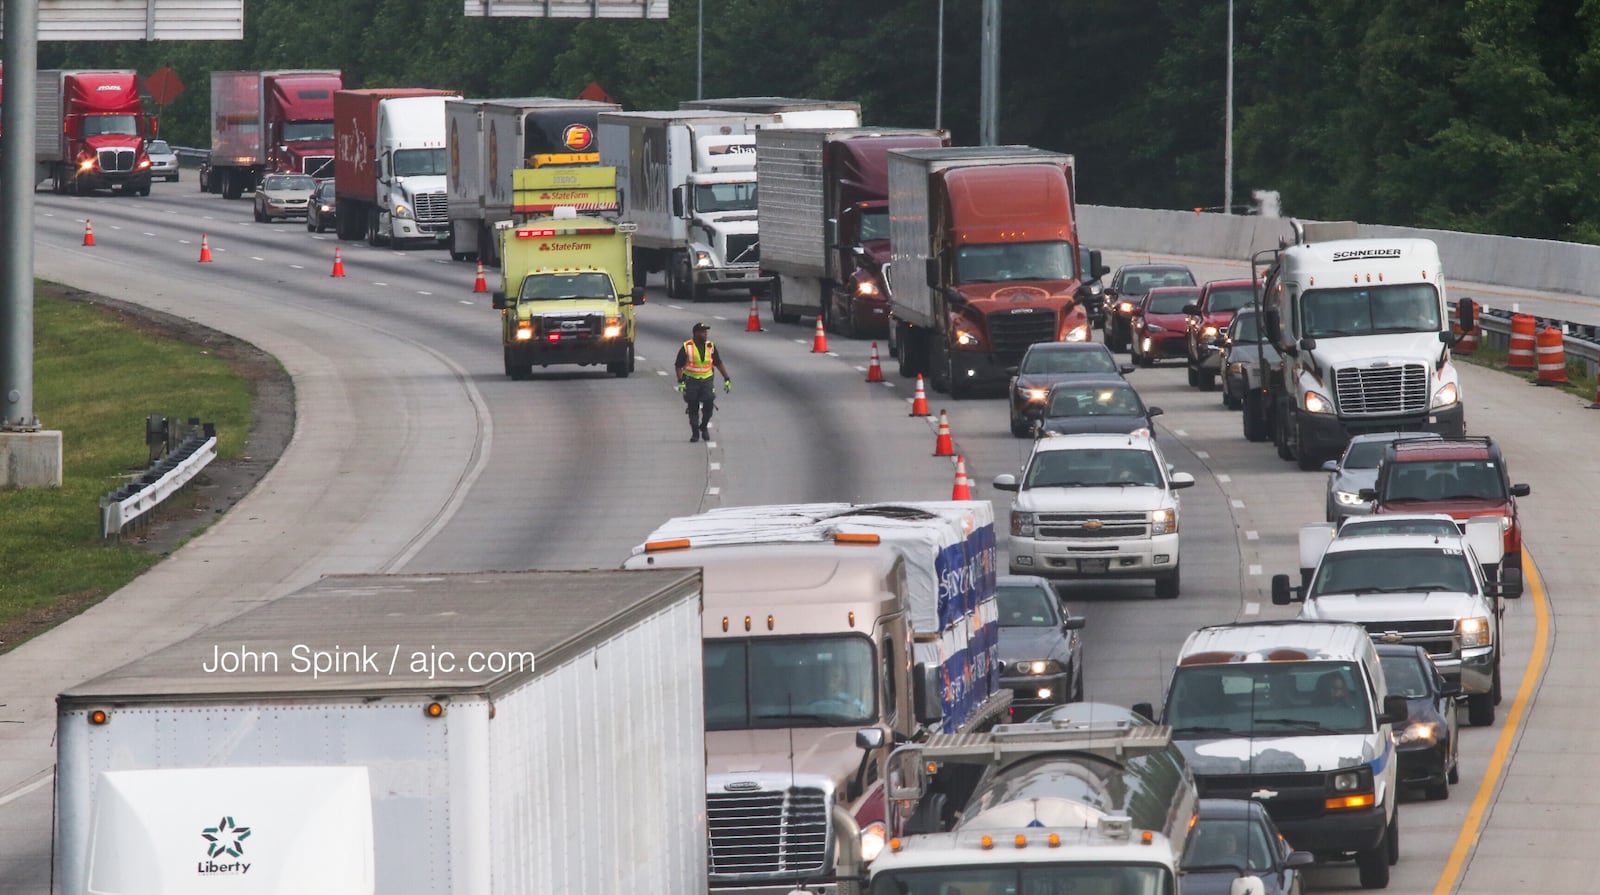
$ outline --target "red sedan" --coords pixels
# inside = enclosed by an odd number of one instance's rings
[[[1187,319],[1184,308],[1195,301],[1201,292],[1199,287],[1176,286],[1152,288],[1146,295],[1133,316],[1130,352],[1134,363],[1148,367],[1161,358],[1187,358]]]

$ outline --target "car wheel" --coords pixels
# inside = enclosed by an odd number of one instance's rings
[[[254,220],[259,223],[267,222],[267,218],[259,207],[254,207],[253,212]]]
[[[1253,391],[1247,391],[1240,400],[1242,412],[1242,425],[1243,435],[1248,442],[1260,442],[1266,440],[1268,436],[1262,405],[1264,400],[1260,393]]]
[[[1187,369],[1187,381],[1189,386],[1194,387],[1199,386],[1199,376],[1196,368],[1191,361]]]
[[[1497,656],[1492,672],[1492,697],[1494,705],[1498,706],[1502,700],[1502,682],[1500,667],[1500,663]]]
[[[1176,567],[1170,571],[1157,576],[1155,583],[1155,596],[1162,599],[1173,599],[1178,597],[1180,592],[1180,568]]]
[[[318,230],[308,217],[306,224],[306,228],[307,232],[318,232]]]
[[[1467,701],[1469,723],[1476,727],[1486,727],[1494,724],[1496,717],[1496,710],[1492,693],[1487,694],[1476,694],[1468,696]]]
[[[1197,372],[1198,384],[1201,391],[1214,391],[1217,387],[1217,372],[1203,369]]]
[[[1447,778],[1435,784],[1431,783],[1425,786],[1425,795],[1428,800],[1432,801],[1447,800],[1450,794],[1450,790]]]
[[[1085,688],[1081,667],[1079,673],[1075,676],[1073,684],[1073,693],[1070,701],[1079,702],[1083,702],[1085,695]]]
[[[1458,762],[1454,762],[1450,767],[1447,774],[1447,782],[1450,784],[1458,784],[1460,781]]]
[[[1025,418],[1012,413],[1010,417],[1010,430],[1012,435],[1016,437],[1026,437],[1030,432],[1030,426],[1029,421]]]

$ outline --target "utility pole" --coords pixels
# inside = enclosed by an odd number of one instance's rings
[[[1001,11],[1000,0],[983,0],[981,34],[980,91],[980,146],[998,146],[997,123],[999,64],[1000,24]]]
[[[937,31],[936,61],[935,98],[935,114],[934,129],[942,129],[943,58],[944,52],[944,0],[938,0]]]
[[[1228,0],[1227,9],[1226,80],[1224,164],[1225,168],[1224,198],[1223,209],[1224,214],[1232,214],[1231,200],[1233,189],[1233,88],[1234,65],[1233,58],[1234,32],[1234,0]]]
[[[703,14],[704,0],[698,0],[697,31],[697,55],[696,78],[696,99],[703,99]]]

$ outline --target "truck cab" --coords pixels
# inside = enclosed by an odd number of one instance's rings
[[[673,213],[687,221],[688,249],[677,257],[677,269],[668,269],[668,296],[702,301],[713,291],[735,290],[746,291],[754,287],[764,287],[772,281],[760,269],[754,135],[720,135],[711,127],[692,127],[694,164],[686,182],[672,190]]]
[[[36,181],[51,177],[55,192],[81,194],[102,190],[149,195],[152,164],[144,140],[153,134],[154,126],[143,113],[136,72],[119,70],[79,71],[38,71],[35,171]]]

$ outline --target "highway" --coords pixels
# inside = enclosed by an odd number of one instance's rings
[[[554,368],[517,383],[502,375],[496,312],[472,288],[474,270],[438,250],[392,251],[308,234],[301,223],[253,224],[248,204],[199,193],[191,180],[157,185],[149,199],[37,195],[37,276],[175,313],[254,342],[278,357],[295,379],[299,417],[294,443],[254,494],[177,555],[84,616],[0,658],[0,679],[7,680],[0,739],[0,893],[49,892],[53,697],[60,689],[331,572],[615,567],[660,520],[718,505],[948,498],[953,480],[950,460],[933,457],[933,426],[907,414],[912,388],[883,353],[887,384],[864,382],[870,344],[831,335],[829,354],[811,353],[811,326],[773,324],[762,306],[763,333],[744,333],[748,300],[690,304],[666,300],[658,278],[639,312],[638,372],[623,380],[589,368]],[[1515,480],[1534,485],[1522,505],[1535,586],[1507,612],[1506,695],[1496,727],[1463,730],[1462,779],[1447,802],[1406,801],[1401,807],[1402,858],[1389,889],[1404,892],[1489,892],[1536,882],[1546,892],[1586,891],[1589,871],[1571,837],[1588,837],[1595,796],[1586,792],[1600,759],[1588,733],[1600,726],[1584,678],[1582,636],[1595,628],[1593,611],[1570,600],[1583,592],[1600,471],[1572,447],[1600,423],[1578,400],[1470,366],[1463,371],[1469,430],[1501,440]],[[1148,404],[1162,406],[1158,435],[1170,462],[1199,481],[1183,495],[1183,594],[1175,601],[1155,601],[1148,584],[1069,585],[1070,607],[1088,618],[1087,697],[1109,702],[1159,701],[1172,654],[1199,625],[1293,614],[1269,603],[1268,578],[1295,567],[1295,531],[1322,516],[1324,473],[1300,473],[1265,444],[1248,444],[1218,394],[1188,388],[1180,365],[1129,374]],[[1002,399],[952,400],[929,394],[935,417],[945,407],[979,499],[990,499],[1004,521],[1010,496],[989,487],[993,476],[1019,468],[1029,444],[1010,435]],[[735,385],[720,401],[710,444],[689,444],[680,400],[671,387],[671,359],[695,320],[709,321]],[[1313,889],[1355,889],[1353,864],[1313,870]],[[1183,258],[1202,280],[1245,273],[1246,263]],[[330,278],[335,246],[341,245],[347,277]],[[85,216],[93,220],[97,246],[81,246]],[[196,262],[203,233],[215,260]],[[1547,667],[1535,640],[1553,648]]]

